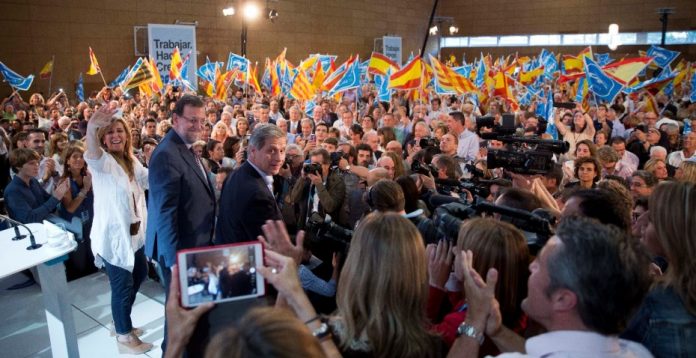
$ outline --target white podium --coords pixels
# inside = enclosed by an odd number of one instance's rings
[[[77,247],[77,243],[73,240],[69,240],[67,244],[58,248],[54,248],[48,245],[45,224],[33,223],[25,225],[30,229],[38,244],[43,244],[40,248],[33,250],[26,250],[31,243],[26,228],[19,227],[20,234],[27,235],[24,239],[15,241],[11,240],[15,235],[14,229],[0,230],[0,278],[5,277],[32,267],[37,266],[43,297],[52,352],[52,357],[79,357],[75,325],[71,307],[68,297],[67,285],[63,261],[67,260],[67,255]]]

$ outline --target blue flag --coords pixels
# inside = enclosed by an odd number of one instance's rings
[[[553,95],[553,91],[548,91],[546,106],[546,112],[545,117],[547,121],[546,133],[551,135],[554,140],[558,140],[558,133],[557,128],[555,124],[554,112]]]
[[[313,101],[308,101],[305,107],[305,115],[310,118],[312,118],[314,109],[316,107],[316,103]]]
[[[648,57],[653,57],[653,60],[659,67],[664,68],[668,66],[674,59],[679,56],[680,52],[668,50],[664,48],[658,46],[652,45],[647,52]]]
[[[378,100],[381,102],[390,102],[391,98],[391,91],[388,86],[389,84],[389,78],[391,74],[391,69],[388,69],[386,75],[384,76],[379,75],[375,75],[375,84],[377,88],[378,92]]]
[[[82,73],[80,73],[76,89],[76,94],[77,98],[80,102],[84,101],[84,91],[83,78]]]
[[[531,100],[532,96],[531,92],[527,91],[522,96],[518,96],[518,101],[519,105],[523,106],[527,106],[531,104]]]
[[[480,88],[484,85],[485,79],[485,70],[486,72],[485,64],[482,58],[478,63],[477,71],[475,81],[475,86]]]
[[[453,68],[452,69],[457,73],[461,75],[466,78],[469,78],[472,70],[472,64],[465,64],[465,65]]]
[[[230,52],[229,55],[227,64],[226,71],[231,71],[229,70],[237,69],[243,73],[247,73],[250,61],[243,57]]]
[[[180,78],[183,85],[190,90],[194,91],[197,89],[196,88],[192,82],[188,79],[189,74],[190,56],[189,54],[184,60],[181,71],[181,76]]]
[[[696,75],[692,75],[690,83],[691,91],[690,96],[689,98],[690,102],[696,102]],[[689,122],[687,121],[686,121],[684,122]]]
[[[264,71],[264,72],[261,79],[261,85],[270,90],[272,86],[272,82],[270,72],[268,66]]]
[[[223,62],[210,62],[208,58],[206,58],[206,63],[199,67],[197,71],[197,76],[202,79],[209,82],[214,83],[215,79],[216,68],[221,68]]]
[[[360,76],[359,59],[355,59],[346,72],[343,76],[329,92],[329,96],[332,96],[337,93],[356,88],[360,86]]]
[[[610,54],[608,53],[603,54],[597,53],[594,54],[595,58],[595,59],[600,66],[604,66],[614,61],[610,58]]]
[[[310,55],[310,57],[315,56],[317,56],[318,62],[320,62],[323,71],[326,72],[330,69],[331,64],[332,60],[336,61],[334,60],[338,57],[334,55],[329,55],[313,54],[315,55]]]
[[[25,91],[29,89],[34,79],[34,75],[30,75],[23,77],[18,74],[5,65],[4,63],[0,62],[0,72],[3,76],[5,80],[9,85],[15,89]]]
[[[130,71],[130,66],[127,66],[108,86],[114,88],[119,86],[123,83]]]
[[[623,86],[617,81],[604,73],[599,65],[591,59],[587,57],[583,57],[586,76],[589,91],[593,92],[598,98],[608,103],[612,103],[617,94],[623,89]]]
[[[585,85],[586,78],[585,77],[581,77],[578,81],[578,87],[575,99],[576,102],[582,102],[584,96],[583,89]]]

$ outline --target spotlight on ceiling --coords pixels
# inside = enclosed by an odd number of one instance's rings
[[[223,15],[226,16],[233,16],[235,13],[235,8],[232,6],[228,6],[222,10]]]
[[[459,28],[453,25],[452,24],[449,28],[449,31],[450,35],[454,35],[454,34],[458,33]]]
[[[429,30],[429,34],[435,36],[433,35],[437,35],[438,31],[438,27],[436,26],[432,26]]]
[[[267,14],[267,18],[272,22],[276,21],[275,20],[279,15],[278,11],[275,9],[271,9],[267,8],[266,10]]]
[[[260,13],[260,9],[259,8],[256,4],[247,2],[249,3],[245,3],[242,12],[246,20],[253,20],[259,17]]]

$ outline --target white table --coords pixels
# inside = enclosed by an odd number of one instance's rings
[[[21,234],[28,235],[24,240],[12,241],[15,234],[14,229],[0,230],[0,278],[5,277],[32,267],[37,266],[43,297],[52,352],[53,357],[79,357],[77,338],[72,310],[68,297],[67,285],[63,261],[67,260],[67,255],[77,247],[77,243],[73,240],[63,247],[55,248],[48,246],[44,224],[34,223],[27,225],[33,234],[37,243],[44,245],[36,250],[27,250],[30,240],[26,229],[22,227],[19,228]]]

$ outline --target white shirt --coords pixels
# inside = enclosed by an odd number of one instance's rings
[[[648,358],[653,356],[645,347],[638,343],[621,339],[615,336],[605,336],[594,332],[578,331],[554,331],[533,337],[527,340],[525,346],[526,350],[526,354],[518,353],[505,353],[496,357],[539,357],[550,358],[554,357],[573,358],[592,358],[596,357],[619,358],[625,357],[638,358]]]
[[[103,152],[100,158],[96,160],[85,158],[93,177],[94,205],[94,217],[91,232],[91,248],[95,258],[95,265],[99,267],[103,266],[102,259],[114,265],[132,272],[135,258],[134,253],[144,246],[145,238],[144,232],[147,221],[147,209],[145,199],[144,190],[148,188],[148,169],[144,168],[138,160],[134,159],[134,182],[130,181],[126,173],[110,153]],[[139,231],[135,236],[130,236],[130,226],[136,210],[140,223]]]
[[[466,160],[467,161],[472,161],[476,159],[479,152],[479,138],[475,133],[468,130],[464,130],[458,137],[459,140],[457,150],[457,156]]]
[[[620,160],[620,162],[624,162],[624,166],[628,167],[631,172],[636,171],[639,165],[639,158],[633,153],[625,149],[624,154]]]
[[[260,169],[250,161],[248,161],[251,166],[255,169],[262,178],[264,181],[271,194],[272,196],[273,194],[273,176],[269,175],[268,175]]]
[[[685,157],[683,150],[679,150],[669,154],[668,159],[667,157],[668,164],[674,167],[679,167],[684,160],[688,159],[690,158]],[[691,158],[696,157],[696,153],[693,154]]]

